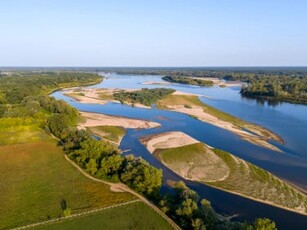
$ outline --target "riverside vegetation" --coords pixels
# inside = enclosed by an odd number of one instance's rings
[[[158,204],[166,213],[185,229],[199,229],[203,228],[212,229],[262,229],[258,226],[268,226],[275,230],[274,223],[266,219],[259,219],[251,224],[246,224],[225,220],[218,217],[211,207],[209,202],[203,199],[200,205],[198,195],[181,183],[175,185],[175,195],[163,196],[159,193],[162,181],[162,171],[153,167],[141,158],[132,155],[126,156],[120,155],[120,151],[114,145],[93,139],[90,133],[76,128],[79,118],[78,112],[63,101],[58,101],[48,96],[48,93],[61,87],[77,86],[100,81],[100,77],[94,74],[56,73],[43,73],[41,77],[38,73],[32,74],[27,73],[9,77],[5,76],[0,78],[1,86],[2,109],[1,118],[1,137],[16,134],[17,139],[12,138],[7,142],[3,137],[0,155],[2,164],[1,183],[2,188],[1,205],[2,212],[1,226],[7,228],[49,219],[64,215],[69,215],[70,210],[77,213],[95,207],[99,207],[134,199],[131,195],[124,193],[112,193],[107,186],[90,181],[82,176],[66,162],[61,154],[63,148],[65,153],[88,173],[97,177],[112,181],[121,181]],[[61,148],[56,145],[56,141],[50,134],[58,138]],[[20,177],[20,172],[25,173],[26,177]],[[17,195],[11,198],[12,191]],[[19,79],[25,84],[18,84]],[[12,153],[16,157],[9,157]],[[8,77],[13,82],[7,81]],[[31,90],[23,86],[29,86]],[[22,136],[27,134],[29,138]]]

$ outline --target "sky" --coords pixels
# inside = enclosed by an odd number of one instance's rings
[[[307,66],[307,0],[172,0],[19,0],[0,0],[0,66],[144,66],[148,67],[157,66],[182,66],[186,67],[231,66]]]

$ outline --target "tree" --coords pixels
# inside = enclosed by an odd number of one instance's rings
[[[162,184],[162,170],[156,168],[152,166],[147,162],[140,157],[136,158],[129,156],[125,158],[125,160],[120,177],[123,182],[127,184],[134,189],[146,195],[152,195],[159,190]]]
[[[101,163],[101,167],[99,171],[101,174],[102,175],[110,175],[117,174],[119,171],[122,165],[124,159],[119,155],[111,155],[113,156],[109,156],[102,159]]]
[[[95,173],[96,173],[98,169],[97,168],[97,164],[95,159],[90,159],[88,163],[86,165],[86,171],[93,175],[95,175]]]
[[[256,230],[277,230],[277,228],[275,222],[267,218],[259,218],[255,220],[253,225],[253,229]]]
[[[65,217],[67,217],[71,215],[71,209],[69,208],[65,208],[67,209],[63,210],[63,213]]]
[[[197,209],[198,208],[196,202],[191,199],[187,199],[183,201],[176,211],[176,213],[178,216],[182,216],[187,218],[191,218],[193,214]]]

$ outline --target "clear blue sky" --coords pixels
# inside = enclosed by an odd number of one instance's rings
[[[154,0],[52,0],[0,0],[0,66],[284,66],[307,66],[307,0],[301,0]]]

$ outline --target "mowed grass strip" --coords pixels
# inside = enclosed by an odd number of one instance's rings
[[[65,200],[68,207],[72,209],[72,214],[86,211],[91,209],[108,206],[135,199],[135,197],[127,193],[119,193],[111,192],[108,185],[92,181],[85,177],[65,160],[63,151],[57,145],[57,141],[49,137],[43,141],[41,140],[35,142],[0,146],[0,189],[1,193],[0,200],[0,211],[1,215],[0,222],[0,229],[6,229],[38,222],[45,221],[51,218],[57,218],[64,215],[61,205],[61,201]],[[42,129],[40,135],[44,135]]]
[[[158,150],[154,153],[164,164],[178,174],[186,178],[202,182],[213,186],[225,190],[251,198],[259,200],[294,210],[303,213],[307,213],[307,196],[281,180],[270,173],[227,152],[216,149],[211,149],[203,144],[199,143],[182,147]]]
[[[91,214],[75,218],[69,219],[59,222],[51,224],[41,226],[31,229],[40,230],[67,230],[65,229],[83,230],[110,229],[114,230],[131,229],[146,230],[150,229],[165,230],[172,229],[168,222],[160,216],[153,210],[145,204],[141,202],[136,202],[119,207],[103,210],[96,213]]]

